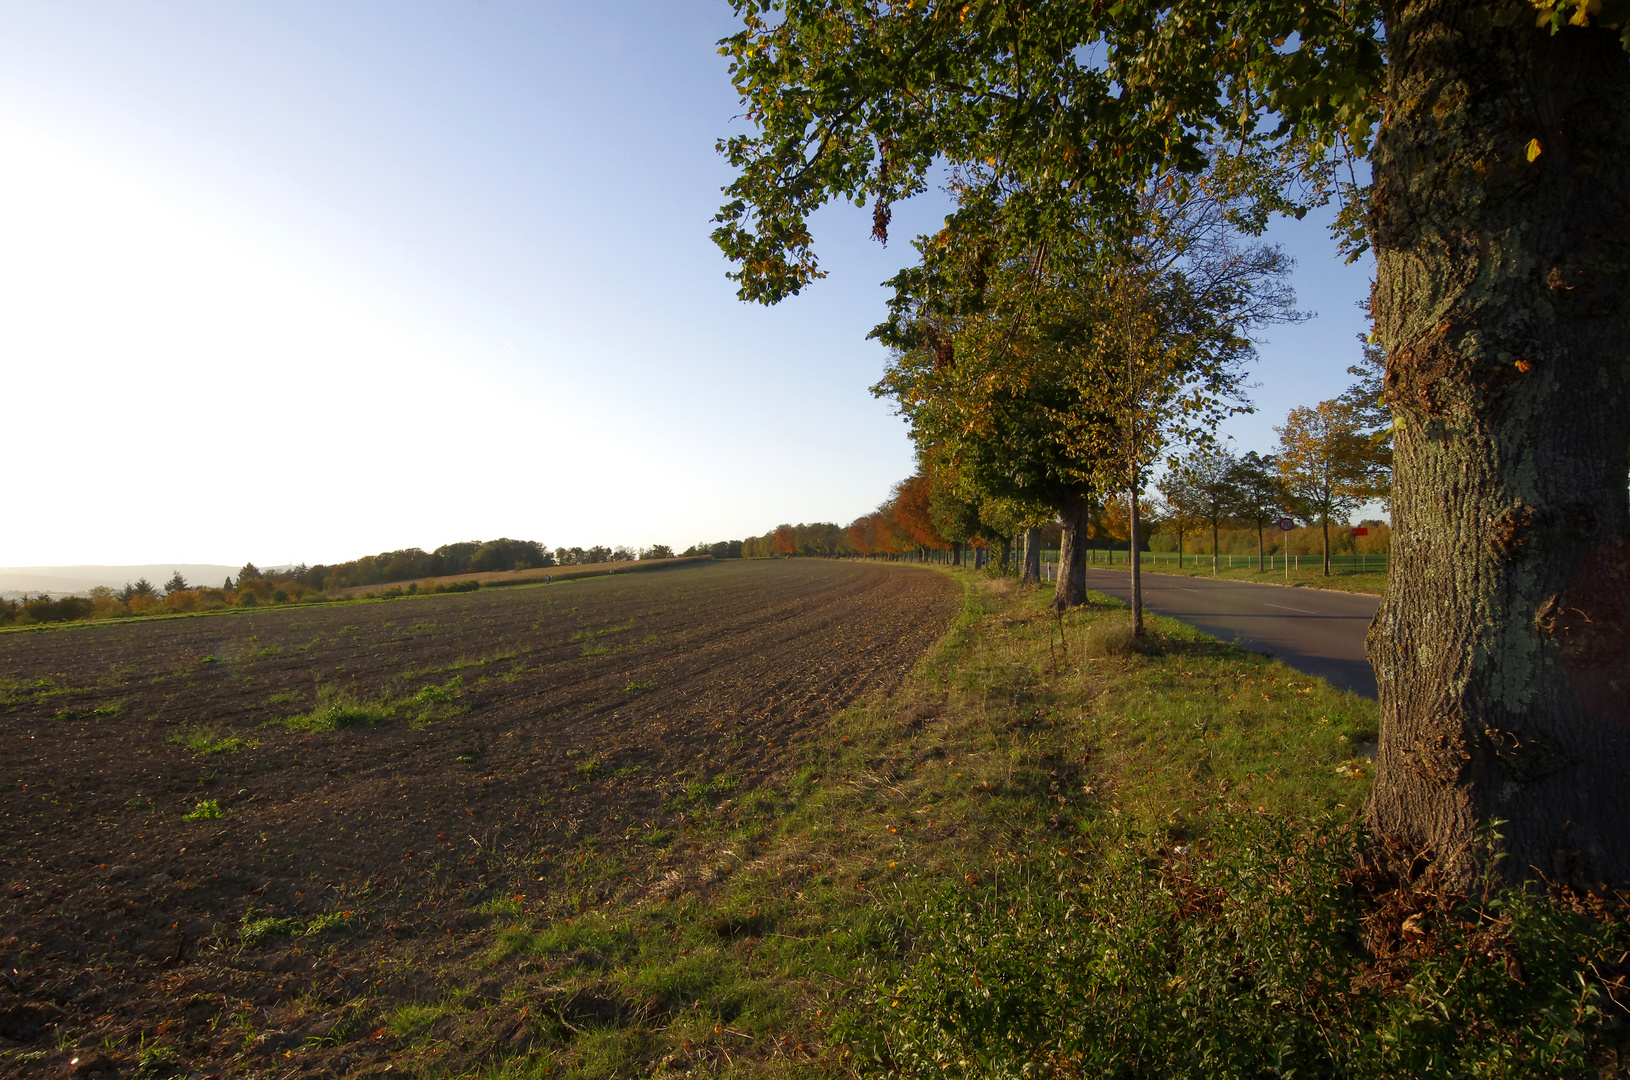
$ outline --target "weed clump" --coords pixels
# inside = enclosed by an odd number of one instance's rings
[[[200,728],[184,732],[169,740],[184,747],[193,753],[202,756],[210,756],[234,752],[259,746],[258,742],[246,739],[229,733],[225,735],[215,728]]]
[[[328,931],[346,929],[354,914],[349,911],[330,911],[304,921],[286,917],[270,917],[254,918],[247,914],[238,933],[238,940],[242,945],[251,947],[258,946],[273,936],[312,936]]]
[[[1087,629],[1082,643],[1087,657],[1091,659],[1106,658],[1122,658],[1134,655],[1156,656],[1164,650],[1164,644],[1157,632],[1147,626],[1142,640],[1135,636],[1131,617],[1122,618],[1110,617],[1097,618]]]
[[[220,819],[225,815],[219,804],[218,800],[200,800],[194,810],[183,816],[183,820],[189,822],[196,822]]]
[[[389,720],[395,711],[390,705],[358,699],[351,691],[341,688],[323,686],[318,689],[316,707],[310,712],[286,718],[282,724],[293,729],[311,731],[329,731],[362,726],[372,726]]]

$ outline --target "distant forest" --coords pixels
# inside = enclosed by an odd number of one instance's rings
[[[334,565],[299,566],[278,570],[262,570],[249,563],[219,585],[187,582],[178,571],[161,586],[142,579],[119,590],[104,587],[92,590],[88,596],[25,597],[20,600],[0,600],[0,626],[40,624],[251,607],[321,600],[327,593],[355,586],[379,585],[469,573],[497,572],[674,557],[671,548],[662,544],[639,550],[626,547],[550,548],[536,541],[501,539],[448,544],[429,552],[416,548],[385,552]]]

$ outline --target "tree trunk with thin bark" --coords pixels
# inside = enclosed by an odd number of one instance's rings
[[[1025,585],[1038,585],[1041,580],[1041,530],[1035,526],[1025,529],[1023,536],[1023,563],[1021,583]]]
[[[1086,591],[1085,579],[1086,563],[1085,535],[1089,524],[1090,501],[1084,494],[1067,498],[1059,509],[1059,516],[1063,526],[1055,594],[1051,607],[1056,610],[1066,610],[1085,603]]]
[[[1133,638],[1142,638],[1144,634],[1144,625],[1140,561],[1137,557],[1141,520],[1141,513],[1138,484],[1134,483],[1129,487],[1129,523],[1130,539],[1129,546],[1131,557],[1130,573],[1132,606],[1133,630]]]
[[[1630,881],[1630,519],[1623,462],[1630,437],[1630,58],[1607,28],[1536,30],[1530,6],[1508,0],[1425,0],[1385,5],[1390,60],[1387,119],[1378,136],[1370,227],[1379,265],[1373,313],[1388,359],[1386,397],[1397,418],[1390,587],[1369,634],[1382,711],[1378,770],[1365,813],[1373,832],[1398,854],[1426,854],[1447,884],[1465,884],[1473,867],[1467,853],[1478,831],[1501,819],[1508,877]]]
[[[1328,514],[1322,518],[1323,552],[1323,576],[1329,577],[1331,572],[1330,557],[1330,543],[1329,536],[1330,520]]]

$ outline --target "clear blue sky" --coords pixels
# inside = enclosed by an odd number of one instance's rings
[[[904,425],[868,393],[885,357],[864,335],[881,316],[884,280],[911,254],[905,236],[937,227],[944,203],[936,193],[897,213],[889,249],[868,240],[869,214],[846,206],[822,214],[817,233],[828,279],[773,310],[740,304],[707,234],[728,172],[712,148],[738,111],[715,41],[734,28],[723,0],[436,3],[53,3],[0,3],[0,389],[7,403],[6,491],[13,522],[0,538],[0,564],[334,561],[384,549],[506,535],[563,545],[671,543],[762,533],[781,521],[850,520],[876,505],[913,465]],[[1257,376],[1259,413],[1229,426],[1241,449],[1268,449],[1286,409],[1340,392],[1355,354],[1369,267],[1342,267],[1320,222],[1276,228],[1274,236],[1297,256],[1300,303],[1321,318],[1273,332]]]

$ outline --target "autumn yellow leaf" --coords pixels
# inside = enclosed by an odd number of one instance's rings
[[[1527,161],[1531,163],[1537,159],[1542,152],[1542,146],[1540,140],[1534,138],[1529,141],[1526,147],[1525,154]]]

